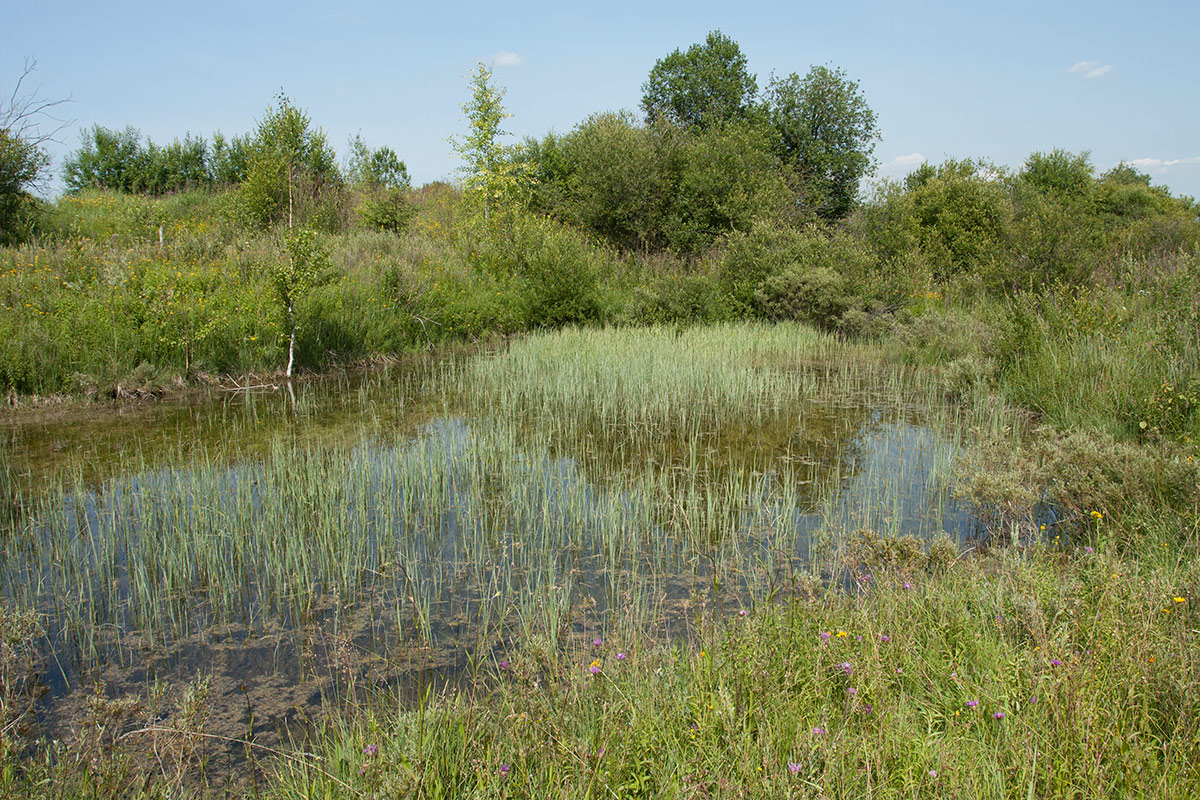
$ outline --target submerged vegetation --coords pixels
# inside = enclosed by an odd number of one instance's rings
[[[762,95],[736,43],[719,33],[654,65],[641,111],[592,115],[566,134],[502,144],[503,94],[482,65],[470,79],[463,185],[412,187],[396,152],[354,140],[347,169],[309,117],[283,94],[249,135],[160,145],[94,126],[68,165],[69,193],[51,205],[20,196],[21,220],[0,251],[0,383],[9,405],[0,452],[0,795],[356,797],[980,797],[1193,796],[1200,793],[1198,599],[1200,577],[1200,223],[1198,208],[1123,164],[1098,176],[1085,153],[1033,153],[1019,170],[953,159],[857,196],[876,138],[876,120],[856,84],[830,66],[771,80]],[[186,407],[187,426],[158,428],[136,407],[127,435],[84,413],[85,403],[201,387],[229,396]],[[70,461],[75,439],[58,427],[35,442],[42,406],[57,399],[88,425],[92,456]],[[292,374],[372,365],[348,383],[292,380]]]

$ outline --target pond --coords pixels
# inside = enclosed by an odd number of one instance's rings
[[[171,402],[9,420],[1,427],[22,510],[7,532],[0,584],[7,607],[37,609],[45,631],[40,722],[49,735],[59,735],[86,714],[91,695],[115,697],[203,680],[209,696],[209,729],[231,741],[214,763],[242,758],[234,739],[279,744],[331,704],[370,687],[417,693],[428,683],[468,680],[516,647],[537,646],[556,653],[619,629],[656,637],[686,637],[698,612],[742,608],[790,594],[800,585],[845,580],[856,565],[838,562],[840,542],[857,530],[968,542],[985,533],[972,509],[954,495],[957,458],[973,425],[913,374],[830,352],[837,344],[782,325],[779,331],[733,327],[703,331],[565,332],[518,342],[500,352],[415,359],[399,367],[248,391],[208,390]]]

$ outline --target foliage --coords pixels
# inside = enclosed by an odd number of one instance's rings
[[[703,130],[718,124],[745,118],[751,113],[757,90],[756,77],[747,71],[747,62],[737,43],[717,30],[708,33],[704,44],[694,44],[685,53],[677,49],[666,57],[656,62],[643,86],[642,106],[648,124],[662,118],[674,124]]]
[[[332,279],[328,249],[318,233],[310,229],[294,229],[289,231],[286,241],[287,258],[273,262],[270,266],[270,280],[274,295],[285,318],[283,329],[289,340],[288,357],[286,375],[290,378],[292,374],[296,338],[299,322],[298,305],[307,299],[312,290]]]
[[[812,268],[792,267],[779,274],[769,277],[760,287],[756,295],[764,315],[771,320],[790,320],[807,322],[828,330],[836,330],[842,317],[854,304],[853,299],[848,296],[843,278],[836,271],[823,267]]]
[[[795,72],[783,78],[772,77],[765,95],[770,120],[775,129],[782,158],[796,172],[802,206],[810,213],[827,220],[841,219],[850,212],[857,196],[860,181],[873,168],[872,153],[880,134],[874,113],[867,104],[857,83],[849,80],[842,69],[814,65],[802,80]]]
[[[451,144],[455,152],[464,162],[459,171],[463,178],[468,197],[475,199],[482,206],[484,219],[489,221],[492,208],[499,206],[516,184],[511,162],[505,159],[505,146],[498,140],[508,133],[500,128],[503,121],[511,116],[503,107],[504,89],[493,84],[491,68],[479,62],[470,78],[471,98],[461,106],[469,129],[464,137],[451,137]]]
[[[238,190],[246,223],[262,229],[286,222],[289,228],[298,225],[333,229],[337,223],[337,207],[343,182],[336,165],[336,157],[323,132],[312,124],[307,114],[281,92],[274,107],[269,107],[247,147],[247,164],[245,177]]]
[[[410,188],[410,178],[405,164],[390,147],[384,146],[372,150],[358,134],[350,141],[350,154],[346,178],[349,185],[354,188],[367,188],[406,189]]]
[[[1067,199],[1076,199],[1083,198],[1090,194],[1094,183],[1090,154],[1086,151],[1078,154],[1072,154],[1060,149],[1056,149],[1049,153],[1034,152],[1028,158],[1017,178],[1041,193]]]

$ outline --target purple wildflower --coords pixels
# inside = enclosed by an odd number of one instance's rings
[[[904,581],[902,584],[902,588],[906,590],[910,590],[912,589],[912,585],[909,581]]]
[[[1049,663],[1053,666],[1062,666],[1063,662],[1056,658],[1052,659]]]
[[[980,701],[972,699],[967,701],[966,704],[969,707],[974,708],[978,706],[979,702]]]
[[[596,647],[600,647],[602,644],[602,639],[598,637],[593,640],[593,645]]]
[[[994,719],[999,720],[1004,719],[1006,715],[1003,711],[996,711],[993,715]]]
[[[623,661],[627,659],[627,654],[624,652],[618,652],[615,658],[619,661]]]
[[[501,764],[499,769],[499,773],[503,776],[506,776],[510,771],[512,767],[508,764]]]
[[[378,749],[378,744],[371,744],[364,747],[363,751],[365,755],[370,756],[374,756]]]
[[[931,779],[936,779],[937,777],[937,771],[933,769],[931,769],[928,774]]]
[[[510,662],[506,660],[502,660],[500,663],[500,668],[503,670],[507,670],[510,666]]]
[[[1090,554],[1094,554],[1095,550],[1090,546],[1086,546],[1083,548],[1085,553]]]
[[[857,694],[857,689],[854,687],[848,687],[846,690],[847,694],[853,696]]]
[[[890,638],[888,635],[884,634],[879,634],[879,639],[880,641],[885,643],[890,642]]]
[[[797,762],[788,762],[787,766],[789,771],[793,774],[799,773],[801,769],[801,764]]]
[[[812,735],[816,736],[820,736],[825,735],[826,732],[824,728],[817,726],[812,729]]]
[[[820,635],[821,640],[827,640],[831,637],[831,633],[826,631],[825,632],[821,632]]]
[[[739,610],[739,616],[740,616],[744,617],[748,615],[748,611],[744,609],[740,609],[742,610]]]
[[[851,674],[853,668],[850,662],[842,662],[839,666],[839,668],[843,673],[848,675]]]

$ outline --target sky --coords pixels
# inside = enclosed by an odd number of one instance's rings
[[[342,158],[356,133],[372,147],[391,146],[406,163],[415,185],[453,177],[457,164],[447,138],[466,130],[461,107],[468,96],[468,77],[479,60],[493,66],[495,82],[506,89],[507,141],[569,130],[595,112],[638,108],[647,75],[657,60],[718,30],[738,42],[762,88],[773,74],[806,73],[812,65],[832,65],[858,83],[883,132],[875,150],[878,177],[901,177],[925,161],[976,158],[1016,168],[1034,151],[1088,151],[1098,172],[1127,161],[1176,193],[1200,197],[1200,51],[1200,3],[1191,0],[1123,2],[1052,0],[978,3],[863,0],[813,2],[605,2],[390,3],[373,0],[193,3],[59,0],[13,4],[5,11],[4,47],[0,51],[0,94],[6,102],[29,57],[38,65],[22,86],[45,99],[72,98],[53,111],[69,123],[49,150],[57,169],[92,124],[119,129],[131,125],[160,145],[193,134],[250,132],[282,89],[324,131]]]

